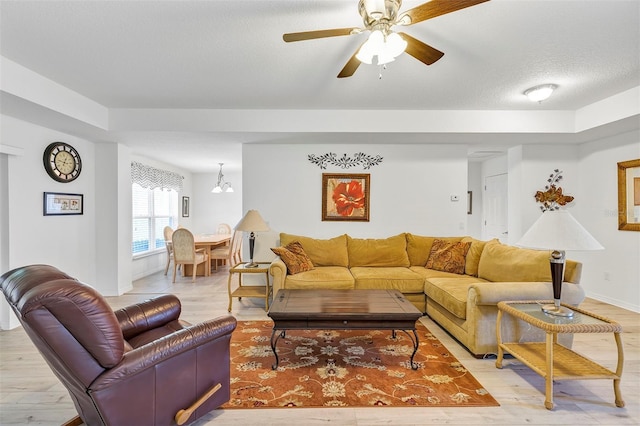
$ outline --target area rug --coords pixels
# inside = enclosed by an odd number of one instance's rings
[[[411,370],[410,359],[414,347],[411,339],[404,332],[397,332],[394,339],[390,331],[360,330],[331,330],[287,331],[286,336],[278,340],[279,367],[275,370],[271,369],[275,359],[270,343],[273,322],[269,321],[239,321],[231,340],[231,399],[222,408],[344,407],[397,406],[433,406],[437,407],[466,406],[499,406],[497,402],[465,368],[423,324],[417,321],[419,348],[414,360],[418,365],[418,370]]]

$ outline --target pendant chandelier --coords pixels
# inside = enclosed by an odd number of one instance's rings
[[[216,186],[213,188],[211,192],[214,193],[230,192],[234,192],[233,187],[232,189],[231,183],[224,180],[224,176],[222,172],[222,167],[224,163],[218,163],[220,167],[219,173],[218,174],[218,178]]]

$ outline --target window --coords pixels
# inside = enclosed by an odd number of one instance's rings
[[[137,255],[157,250],[165,247],[163,230],[165,226],[170,226],[174,228],[178,221],[178,192],[174,190],[170,190],[158,188],[151,189],[142,187],[135,182],[132,186],[132,204],[133,208],[132,235],[132,254]]]

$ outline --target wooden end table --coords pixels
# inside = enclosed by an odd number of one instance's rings
[[[616,407],[624,407],[619,386],[623,368],[623,348],[620,335],[623,329],[617,322],[569,305],[561,304],[574,311],[573,317],[555,316],[542,312],[540,304],[554,303],[550,301],[502,301],[497,304],[498,310],[496,330],[498,346],[496,368],[501,368],[505,350],[545,379],[545,407],[550,410],[553,408],[553,380],[613,379],[615,402]],[[613,333],[617,347],[618,357],[616,371],[613,372],[558,343],[557,338],[558,333]],[[544,331],[546,335],[546,342],[503,343],[501,337],[501,320],[504,312]]]
[[[414,348],[410,361],[413,370],[417,370],[418,365],[413,361],[419,346],[419,342],[415,323],[423,314],[397,290],[377,290],[371,289],[351,290],[310,289],[308,290],[278,290],[268,314],[274,322],[270,344],[276,360],[271,369],[277,369],[279,362],[276,346],[278,340],[285,337],[286,330],[351,330],[358,329],[381,330],[390,330],[395,339],[396,330],[403,331],[412,341]]]
[[[271,288],[269,280],[269,266],[271,262],[255,262],[260,266],[256,267],[247,267],[248,262],[240,262],[229,269],[228,288],[229,301],[228,312],[231,312],[232,308],[232,301],[233,297],[241,298],[246,297],[264,298],[265,302],[265,310],[269,311],[269,297],[271,292]],[[242,274],[254,274],[256,273],[261,273],[265,274],[266,282],[266,286],[244,285],[242,283]],[[231,291],[231,285],[233,274],[238,274],[239,285],[235,290]]]

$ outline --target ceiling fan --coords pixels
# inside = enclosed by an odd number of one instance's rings
[[[410,55],[427,65],[431,65],[442,57],[444,53],[402,32],[397,33],[391,30],[394,25],[407,26],[442,15],[485,2],[490,0],[432,0],[398,15],[402,0],[359,0],[358,9],[364,24],[364,28],[343,28],[291,33],[283,34],[284,42],[291,42],[321,38],[359,34],[365,31],[372,32],[369,37],[352,56],[337,76],[339,78],[349,77],[353,75],[361,63],[371,64],[375,56],[379,65],[386,64],[405,51]]]

